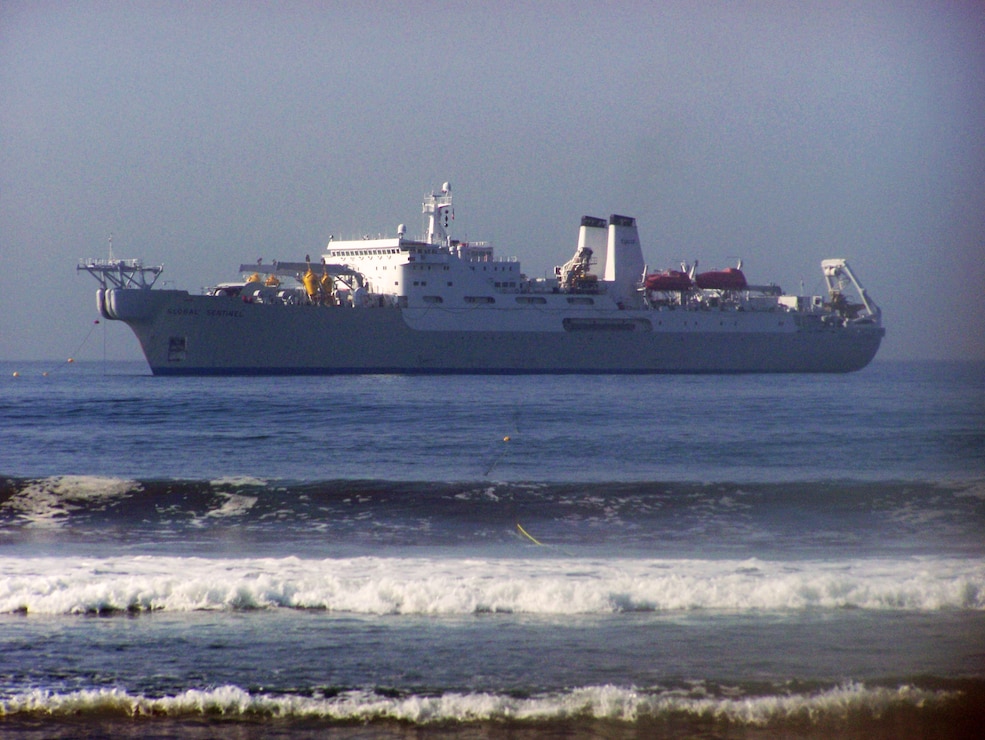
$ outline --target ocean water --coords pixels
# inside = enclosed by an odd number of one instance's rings
[[[985,728],[985,365],[877,362],[860,373],[841,376],[154,378],[138,363],[0,363],[0,733],[26,738],[93,736],[133,737],[816,738],[980,738]]]

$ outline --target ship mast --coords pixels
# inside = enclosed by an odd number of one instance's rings
[[[422,210],[427,219],[424,241],[430,244],[449,246],[449,237],[447,231],[450,220],[454,220],[454,212],[452,208],[452,198],[450,184],[446,181],[442,186],[440,196],[433,192],[424,198]]]

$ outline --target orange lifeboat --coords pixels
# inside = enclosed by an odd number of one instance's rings
[[[689,290],[692,286],[692,282],[688,274],[680,271],[670,270],[665,271],[648,275],[644,281],[644,285],[647,290],[658,291],[684,291]]]
[[[740,269],[734,268],[726,268],[721,270],[717,270],[700,273],[695,277],[695,282],[699,288],[704,289],[727,290],[740,290],[745,289],[748,285],[744,274]]]

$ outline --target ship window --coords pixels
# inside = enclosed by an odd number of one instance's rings
[[[466,296],[464,300],[468,303],[477,304],[491,304],[495,303],[495,299],[490,296]]]
[[[574,332],[588,331],[593,332],[607,332],[650,331],[652,327],[647,321],[639,319],[618,319],[566,318],[561,322],[565,331]]]
[[[173,336],[169,338],[167,362],[183,362],[186,358],[186,337],[175,337]]]
[[[443,303],[443,298],[439,296],[434,296],[428,295],[423,297],[424,302],[434,304],[438,304]]]
[[[580,296],[578,297],[568,297],[566,301],[570,304],[587,305],[594,305],[594,300],[589,297]]]
[[[546,298],[539,296],[519,296],[515,299],[518,304],[546,304]]]

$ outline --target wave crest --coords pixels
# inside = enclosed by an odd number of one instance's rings
[[[51,614],[260,609],[281,607],[367,614],[459,615],[480,613],[595,614],[642,611],[687,611],[692,610],[777,611],[854,608],[876,610],[936,611],[942,609],[985,610],[985,561],[941,558],[839,561],[685,560],[627,559],[620,560],[562,559],[354,558],[319,560],[288,558],[222,559],[134,556],[97,559],[57,558],[0,558],[0,613],[22,612]]]
[[[490,721],[535,722],[594,719],[630,723],[679,717],[687,717],[752,727],[786,726],[792,723],[817,724],[844,721],[855,715],[879,717],[900,708],[941,706],[958,698],[961,692],[923,689],[909,684],[891,688],[850,683],[814,693],[789,693],[760,696],[703,696],[694,691],[624,688],[610,685],[582,687],[564,692],[525,697],[491,693],[448,693],[437,696],[408,695],[389,696],[366,690],[346,691],[330,697],[289,694],[255,694],[235,686],[189,690],[173,696],[153,698],[116,689],[88,690],[60,694],[41,690],[28,691],[0,701],[0,718],[43,714],[49,716],[115,715],[128,718],[157,717],[219,716],[231,719],[282,718],[369,722],[394,721],[422,725],[449,721],[470,723]]]

